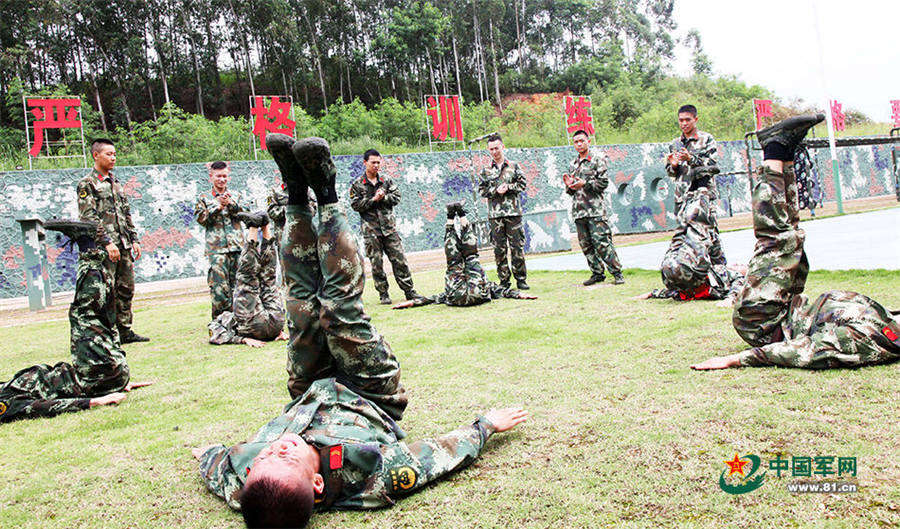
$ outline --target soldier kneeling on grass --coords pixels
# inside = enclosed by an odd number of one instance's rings
[[[227,344],[244,344],[254,347],[262,347],[266,341],[286,340],[284,305],[276,279],[276,243],[269,229],[269,219],[264,211],[254,213],[238,212],[234,217],[247,226],[249,235],[238,260],[232,310],[223,312],[208,324],[210,336],[209,342],[216,345]],[[257,240],[261,229],[262,241]]]

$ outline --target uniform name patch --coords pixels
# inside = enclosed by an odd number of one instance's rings
[[[406,491],[414,487],[417,481],[417,474],[414,469],[408,466],[395,468],[390,470],[391,486],[391,492]]]
[[[891,329],[889,327],[885,326],[882,331],[885,336],[890,340],[893,341],[897,341],[898,337],[898,335]]]
[[[338,445],[330,448],[329,455],[329,468],[333,470],[342,468],[342,446]]]

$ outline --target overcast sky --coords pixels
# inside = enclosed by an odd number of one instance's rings
[[[749,84],[760,84],[770,89],[781,99],[801,98],[822,108],[827,97],[843,103],[844,108],[859,109],[876,121],[891,122],[890,99],[900,99],[900,0],[754,0],[750,1],[676,0],[675,15],[680,37],[693,27],[699,29],[704,50],[711,59],[715,74],[733,74]],[[680,74],[689,74],[689,54],[681,52],[676,67]],[[823,58],[820,62],[813,5],[818,15]],[[827,96],[823,84],[823,63]]]

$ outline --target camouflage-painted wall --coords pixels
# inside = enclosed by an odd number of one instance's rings
[[[208,264],[204,256],[202,228],[192,220],[196,195],[209,186],[205,164],[120,167],[116,172],[130,199],[135,224],[141,237],[144,255],[135,265],[138,282],[205,275]],[[407,252],[441,247],[442,243],[445,203],[463,198],[473,203],[472,162],[477,168],[489,163],[486,152],[459,151],[442,153],[422,153],[386,156],[381,170],[396,179],[404,196],[396,211],[398,222]],[[0,173],[0,253],[4,266],[0,276],[0,297],[23,296],[25,276],[21,230],[15,219],[31,215],[77,217],[75,183],[86,171],[82,169],[43,171],[23,171]],[[662,162],[667,144],[638,144],[594,147],[608,157],[611,183],[606,197],[614,232],[625,233],[663,230],[674,226],[673,201]],[[547,251],[567,247],[574,230],[567,213],[571,202],[563,190],[562,176],[575,154],[571,147],[508,149],[507,156],[522,163],[528,184],[523,197],[528,251]],[[893,193],[890,146],[839,148],[844,199]],[[233,162],[231,187],[244,193],[260,208],[264,207],[267,191],[279,178],[273,161]],[[77,255],[54,235],[48,234],[51,284],[54,292],[73,289]],[[720,176],[720,216],[749,210],[749,189],[747,175]],[[720,142],[720,164],[724,172],[746,170],[746,158],[742,142]],[[363,170],[361,156],[336,156],[340,187],[344,202],[351,179],[361,177]],[[826,151],[816,153],[828,200],[834,200],[834,188]],[[486,205],[478,200],[478,215],[483,219]]]

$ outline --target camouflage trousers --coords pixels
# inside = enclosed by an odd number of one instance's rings
[[[394,277],[401,290],[408,295],[414,290],[411,274],[403,251],[402,242],[398,233],[393,230],[386,234],[364,229],[363,234],[366,253],[371,265],[372,276],[376,290],[383,296],[388,294],[389,288],[387,277],[384,271],[383,259],[382,255],[385,254],[390,262]]]
[[[222,312],[231,310],[233,301],[233,293],[239,256],[240,252],[229,252],[225,253],[213,254],[208,255],[209,267],[207,278],[207,283],[209,287],[211,296],[211,313],[213,321]]]
[[[248,241],[239,257],[234,290],[233,311],[236,325],[235,329],[238,335],[265,341],[275,340],[282,331],[285,323],[284,308],[276,276],[276,245],[274,239],[263,243],[262,249],[257,241]]]
[[[611,231],[607,222],[602,217],[589,217],[575,220],[576,228],[579,244],[587,260],[588,265],[593,275],[605,276],[604,265],[614,275],[621,274],[621,266],[613,244]]]
[[[710,223],[712,208],[710,196],[706,188],[689,192],[684,197],[684,203],[678,217],[679,225],[671,241],[660,267],[662,281],[668,289],[686,292],[691,291],[704,284],[708,284],[708,275],[712,265],[710,251],[713,245],[713,237],[714,229]]]
[[[113,294],[115,302],[116,324],[120,335],[126,334],[130,332],[133,320],[132,303],[135,288],[133,259],[130,249],[120,248],[120,259],[114,263],[108,258],[103,262],[108,274],[113,280]]]
[[[447,267],[445,275],[445,289],[441,301],[447,305],[456,306],[469,306],[481,304],[491,300],[490,283],[487,279],[478,259],[477,240],[473,227],[467,221],[461,224],[458,232],[454,224],[448,223],[445,230],[444,245]],[[509,271],[507,270],[507,282],[509,277]]]
[[[489,218],[491,242],[493,246],[498,278],[501,283],[508,283],[510,279],[510,267],[507,261],[507,251],[509,251],[512,268],[512,274],[518,282],[526,280],[525,245],[525,233],[521,215]]]
[[[120,347],[116,327],[116,316],[112,277],[105,265],[106,253],[100,249],[80,253],[77,269],[75,296],[69,310],[71,363],[60,362],[53,366],[42,364],[23,369],[16,373],[10,381],[0,384],[0,422],[31,416],[50,416],[65,412],[86,409],[91,398],[122,390],[129,381],[130,375],[124,352]]]
[[[698,193],[706,193],[709,203],[709,207],[704,219],[708,229],[709,244],[708,251],[711,263],[715,265],[726,265],[727,262],[721,242],[717,220],[717,209],[714,202],[715,193],[706,188],[701,187],[692,191],[689,190],[690,185],[678,179],[675,184],[675,206],[676,218],[680,224],[684,217],[690,215],[691,203],[695,199],[694,195]]]
[[[314,227],[309,209],[303,206],[287,205],[285,231],[282,243],[282,260],[287,288],[286,308],[290,335],[288,347],[288,389],[292,399],[302,394],[318,379],[333,377],[366,398],[371,400],[395,419],[400,419],[407,405],[407,395],[400,381],[400,366],[389,345],[371,324],[363,308],[362,297],[364,282],[363,259],[340,204],[329,204],[318,208],[318,222]]]
[[[745,285],[735,303],[733,315],[733,325],[740,336],[750,345],[758,346],[781,341],[785,335],[782,326],[789,312],[792,298],[803,292],[809,267],[804,249],[805,233],[799,226],[799,215],[796,182],[792,166],[786,166],[783,175],[762,166],[751,180],[753,224],[757,242],[749,264]]]

